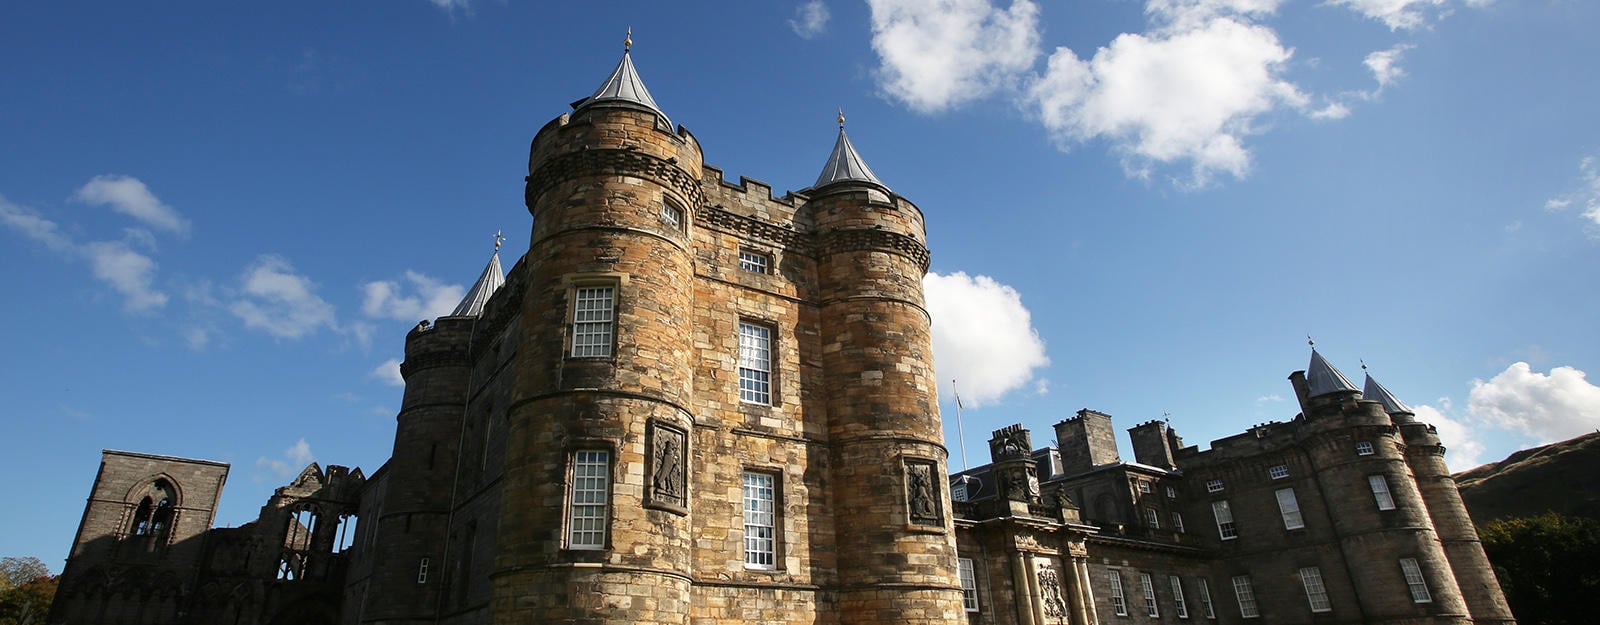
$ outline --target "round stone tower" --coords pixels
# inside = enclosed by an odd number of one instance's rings
[[[526,262],[529,271],[522,315],[507,447],[492,609],[495,623],[686,623],[689,615],[691,543],[686,472],[691,430],[693,265],[689,238],[701,203],[699,143],[686,131],[676,130],[648,93],[626,51],[614,72],[594,94],[540,130],[532,141],[525,195],[534,222]]]
[[[1364,401],[1358,388],[1314,350],[1304,380],[1295,379],[1307,424],[1301,431],[1330,515],[1343,557],[1348,566],[1365,623],[1468,623],[1468,610],[1455,574],[1441,545],[1419,487],[1407,462],[1404,444],[1379,401]],[[1410,585],[1412,575],[1420,575],[1427,591],[1413,591]],[[1372,444],[1370,453],[1357,445],[1363,442]]]
[[[844,132],[842,113],[837,143],[806,204],[818,233],[818,293],[825,388],[831,389],[827,404],[838,564],[840,622],[854,625],[951,623],[963,620],[953,527],[944,485],[947,472],[936,394],[929,316],[924,305],[922,282],[928,263],[923,216],[918,208],[883,185],[854,150]]]
[[[1476,625],[1509,624],[1515,621],[1454,480],[1444,460],[1445,450],[1434,426],[1417,421],[1413,410],[1369,375],[1365,380],[1363,397],[1380,403],[1398,428],[1404,443],[1405,457],[1448,560],[1455,574],[1473,621]]]

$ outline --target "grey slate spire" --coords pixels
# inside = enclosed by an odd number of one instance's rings
[[[1393,415],[1397,414],[1414,415],[1414,411],[1374,379],[1371,375],[1367,374],[1364,381],[1363,397],[1370,400],[1376,400],[1382,404],[1386,413]]]
[[[459,316],[474,317],[480,316],[486,303],[490,298],[504,283],[504,277],[498,255],[499,242],[497,239],[495,251],[483,272],[450,316],[461,317]]]
[[[629,29],[629,37],[625,42],[625,49],[623,57],[610,75],[591,96],[575,104],[574,109],[581,109],[593,104],[607,102],[624,102],[643,106],[660,115],[670,128],[671,121],[656,103],[639,76],[630,56],[631,40],[631,29]]]
[[[1306,372],[1308,391],[1308,397],[1314,397],[1339,392],[1361,392],[1358,388],[1336,368],[1329,363],[1313,348],[1310,363]]]
[[[873,173],[853,147],[844,130],[844,117],[841,110],[838,119],[840,128],[836,143],[821,173],[812,188],[817,189],[833,183],[847,181],[867,182],[888,189]]]

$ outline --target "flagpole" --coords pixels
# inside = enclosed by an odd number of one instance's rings
[[[952,378],[952,386],[953,392],[957,405],[957,411],[958,433],[963,465],[963,473],[968,469],[968,464],[965,446],[964,428],[962,421],[962,413],[963,407],[956,384],[956,380]]]

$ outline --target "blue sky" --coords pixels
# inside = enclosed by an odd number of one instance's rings
[[[609,4],[418,0],[327,3],[10,3],[0,6],[0,265],[9,311],[0,385],[8,492],[27,512],[0,517],[0,555],[37,555],[59,571],[104,447],[231,462],[217,525],[242,524],[308,460],[376,469],[389,454],[400,393],[393,374],[405,331],[423,317],[447,313],[488,259],[493,232],[506,232],[506,266],[524,251],[530,222],[521,197],[528,142],[537,129],[594,89],[618,60],[624,28],[634,28],[634,60],[658,103],[701,140],[709,164],[789,190],[809,186],[832,146],[835,108],[844,107],[853,141],[881,179],[924,209],[934,264],[927,283],[943,392],[959,378],[970,462],[983,463],[989,431],[1019,421],[1048,443],[1051,424],[1085,407],[1112,413],[1121,429],[1164,415],[1193,444],[1297,413],[1286,375],[1307,365],[1306,337],[1358,383],[1362,358],[1381,382],[1442,429],[1455,469],[1600,428],[1600,391],[1584,375],[1598,369],[1596,259],[1600,252],[1600,38],[1600,4],[1583,0],[1245,0],[923,1]],[[962,463],[951,401],[943,402],[953,468]]]

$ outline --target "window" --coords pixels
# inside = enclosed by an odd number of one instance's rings
[[[605,450],[581,450],[574,453],[571,490],[568,547],[572,549],[604,549],[609,495],[609,452]]]
[[[1274,480],[1279,479],[1283,479],[1289,477],[1289,470],[1287,465],[1275,465],[1269,468],[1269,477]]]
[[[771,262],[771,258],[768,254],[740,249],[738,258],[739,268],[740,270],[763,274],[769,273],[769,269]]]
[[[1146,508],[1146,518],[1148,526],[1152,528],[1160,528],[1158,511],[1153,508]]]
[[[966,481],[963,475],[963,479],[959,479],[955,482],[951,484],[951,495],[952,501],[959,502],[964,502],[968,500],[967,487]]]
[[[959,558],[959,574],[962,591],[964,608],[968,612],[979,612],[977,587],[973,560],[969,558]]]
[[[1275,491],[1277,501],[1285,528],[1290,530],[1304,528],[1304,522],[1292,487]]]
[[[1212,502],[1212,506],[1219,533],[1220,540],[1230,540],[1237,537],[1236,529],[1228,502],[1225,500]]]
[[[682,210],[667,202],[662,202],[661,220],[668,225],[676,228],[681,226],[682,222]]]
[[[1222,491],[1224,488],[1224,484],[1222,480],[1218,479],[1213,479],[1206,482],[1206,488],[1208,493],[1214,493]]]
[[[1233,577],[1232,582],[1242,618],[1254,618],[1259,617],[1259,609],[1254,595],[1250,577],[1246,575]]]
[[[776,493],[774,475],[765,473],[745,472],[743,478],[745,562],[747,568],[774,569],[776,560],[775,523],[776,519],[775,506]]]
[[[1185,530],[1181,514],[1174,510],[1171,514],[1171,519],[1174,530],[1180,533],[1184,533]]]
[[[612,355],[615,287],[608,286],[580,287],[575,290],[573,313],[572,345],[571,357],[608,357]]]
[[[430,564],[430,559],[427,557],[423,557],[419,560],[417,576],[417,584],[423,584],[427,583]]]
[[[1152,486],[1150,482],[1145,480],[1137,480],[1138,489],[1140,493],[1148,494],[1152,492]]]
[[[1115,614],[1119,616],[1124,616],[1128,615],[1126,602],[1123,591],[1121,576],[1119,571],[1115,570],[1109,570],[1111,598]]]
[[[771,383],[772,329],[766,326],[741,321],[739,325],[739,353],[738,366],[740,401],[771,406]]]
[[[1331,605],[1318,567],[1307,567],[1299,569],[1299,575],[1306,594],[1311,612],[1326,612],[1331,611]]]
[[[1399,562],[1414,603],[1431,603],[1431,596],[1417,560],[1413,558],[1403,558]]]
[[[1166,498],[1173,499],[1177,498],[1177,492],[1175,488],[1171,486],[1165,487]]]
[[[1169,577],[1170,584],[1175,604],[1176,614],[1180,619],[1187,619],[1189,616],[1180,577],[1174,575]]]
[[[1141,573],[1140,576],[1142,595],[1147,608],[1147,613],[1150,618],[1159,618],[1159,610],[1157,604],[1155,592],[1151,576],[1149,573]]]
[[[1209,590],[1209,586],[1206,578],[1198,578],[1197,580],[1199,593],[1204,616],[1210,619],[1216,618],[1214,607]]]
[[[1367,477],[1379,510],[1392,510],[1396,507],[1390,491],[1386,478],[1382,475],[1371,475]]]
[[[1356,443],[1355,447],[1357,454],[1362,456],[1374,454],[1374,447],[1372,443],[1368,441],[1360,441]]]

